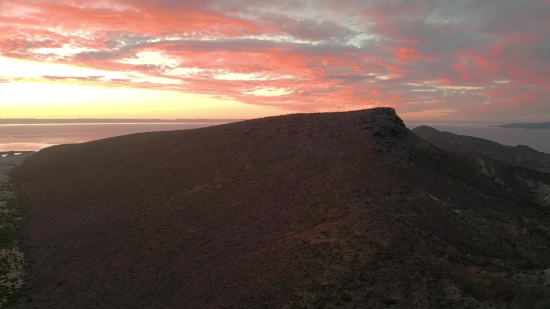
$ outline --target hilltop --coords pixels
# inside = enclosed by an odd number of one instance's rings
[[[514,165],[520,166],[537,170],[544,172],[550,173],[550,154],[543,153],[524,145],[519,145],[514,147],[502,145],[492,141],[480,138],[455,134],[447,132],[443,132],[428,126],[420,126],[412,130],[416,135],[437,146],[446,150],[459,152],[462,151],[479,154]]]
[[[390,107],[343,113],[300,114],[266,118],[192,130],[135,134],[80,144],[51,147],[29,157],[24,164],[12,170],[11,175],[20,184],[18,196],[28,218],[21,234],[27,261],[26,289],[15,308],[414,308],[547,308],[550,303],[550,175],[485,158],[441,150],[413,134]]]

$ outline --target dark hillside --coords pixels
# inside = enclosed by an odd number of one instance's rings
[[[486,159],[444,151],[420,139],[406,128],[393,109],[386,108],[343,113],[302,114],[267,118],[193,130],[138,134],[75,145],[57,146],[40,151],[11,173],[14,178],[25,185],[18,195],[29,216],[22,235],[28,256],[28,289],[15,308],[456,308],[547,308],[550,298],[550,260],[550,175]]]
[[[439,131],[429,126],[421,126],[412,130],[416,135],[437,146],[446,150],[458,152],[467,152],[479,154],[514,165],[520,166],[537,170],[544,172],[550,173],[550,154],[537,151],[527,146],[519,145],[514,147],[502,145],[489,140],[469,136],[457,135],[452,133]]]

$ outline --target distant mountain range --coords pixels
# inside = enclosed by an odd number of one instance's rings
[[[238,121],[242,121],[239,119],[175,119],[171,120],[163,119],[0,119],[0,125],[3,124],[80,124],[84,123],[88,124],[99,124],[106,123],[104,124],[119,123],[229,123]]]
[[[502,125],[492,126],[488,126],[491,127],[508,128],[529,129],[550,129],[550,122],[547,122],[543,123],[514,123]]]
[[[510,165],[484,156],[442,150],[410,132],[392,108],[382,108],[352,112],[301,114],[258,119],[200,129],[136,134],[79,144],[49,147],[27,158],[24,164],[11,171],[26,218],[19,240],[25,250],[25,285],[11,309],[136,308],[349,308],[438,308],[461,309],[548,308],[550,295],[550,174]]]
[[[480,138],[455,134],[447,132],[443,132],[428,126],[421,126],[412,130],[415,134],[429,142],[443,149],[451,151],[460,152],[462,151],[475,153],[487,156],[491,158],[505,162],[512,165],[520,166],[550,173],[550,155],[533,149],[527,146],[519,145],[514,147],[502,145],[492,141]]]

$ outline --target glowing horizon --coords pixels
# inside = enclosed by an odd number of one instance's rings
[[[5,0],[0,3],[0,118],[213,118],[253,118],[299,112],[343,111],[384,106],[395,107],[402,118],[412,120],[547,121],[550,117],[550,44],[548,40],[550,7],[549,0],[530,0],[519,5],[492,0],[480,4],[473,0],[457,2],[448,0],[388,1],[356,1],[340,4],[319,0],[277,4],[270,1],[214,0],[205,1],[137,0],[71,1],[67,0]]]

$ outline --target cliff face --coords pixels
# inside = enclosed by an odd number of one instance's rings
[[[343,306],[349,308],[467,308],[534,308],[547,305],[550,294],[546,269],[550,268],[550,222],[548,196],[550,175],[507,165],[497,161],[444,151],[420,139],[409,131],[391,108],[341,113],[305,114],[274,117],[194,130],[138,134],[81,144],[52,147],[35,154],[11,174],[24,185],[19,195],[29,217],[23,232],[29,263],[26,293],[15,308],[315,308]]]
[[[479,138],[454,134],[447,132],[442,132],[427,126],[421,126],[412,130],[412,132],[427,141],[437,146],[446,150],[458,152],[462,151],[479,154],[490,157],[497,160],[503,161],[509,164],[533,169],[545,172],[550,173],[550,154],[537,151],[527,146],[519,145],[514,147],[502,145],[491,141]]]

